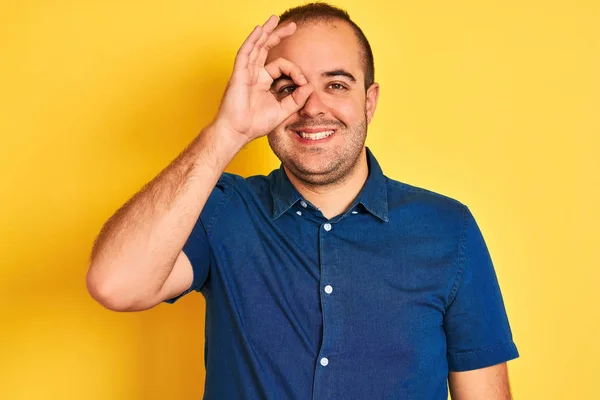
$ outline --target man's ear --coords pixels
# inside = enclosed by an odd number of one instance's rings
[[[369,124],[373,118],[377,104],[379,95],[379,84],[375,82],[368,88],[366,93],[365,110],[367,118],[367,124]]]

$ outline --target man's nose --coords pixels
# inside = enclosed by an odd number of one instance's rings
[[[327,110],[327,106],[323,102],[320,97],[320,95],[316,90],[311,93],[303,107],[299,111],[302,116],[311,117],[316,117],[325,114]]]

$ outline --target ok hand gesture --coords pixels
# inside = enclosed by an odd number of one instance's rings
[[[237,54],[232,75],[229,81],[216,118],[216,123],[234,133],[245,136],[247,141],[266,135],[287,118],[302,107],[314,89],[312,85],[307,82],[299,67],[288,60],[281,58],[275,60],[265,65],[268,51],[276,45],[284,38],[293,34],[296,29],[296,24],[292,22],[276,29],[278,21],[278,16],[271,16],[262,27],[257,26],[242,45]],[[297,87],[290,95],[279,99],[270,91],[273,81],[283,75],[287,75],[292,79]]]

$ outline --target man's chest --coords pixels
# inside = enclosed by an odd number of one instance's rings
[[[421,226],[376,223],[369,215],[356,215],[353,221],[341,220],[333,223],[296,220],[291,215],[282,217],[278,224],[246,222],[243,234],[228,235],[226,241],[212,243],[214,260],[212,274],[212,288],[224,291],[223,296],[231,300],[248,340],[258,349],[271,351],[276,344],[287,358],[300,348],[305,348],[316,355],[327,349],[328,354],[346,359],[349,351],[371,358],[398,356],[414,365],[421,360],[432,359],[426,353],[445,354],[443,319],[445,304],[456,274],[458,239]]]

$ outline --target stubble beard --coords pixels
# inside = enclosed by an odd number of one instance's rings
[[[292,142],[295,138],[286,137],[291,133],[286,130],[282,132],[272,132],[267,135],[269,145],[274,153],[286,168],[290,172],[299,180],[308,187],[319,188],[333,187],[341,184],[351,177],[358,163],[365,144],[368,128],[365,117],[362,122],[348,129],[338,129],[334,135],[341,135],[335,140],[342,141],[342,145],[334,147],[329,144],[322,146],[311,146],[302,148]],[[318,166],[310,166],[301,162],[302,156],[313,156],[318,153],[322,153],[321,159]]]

